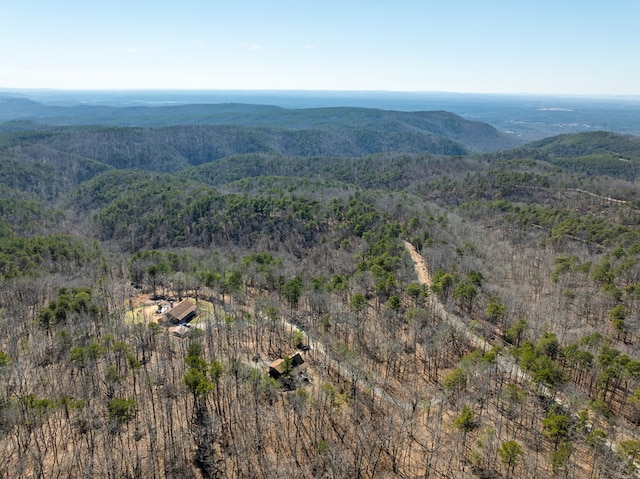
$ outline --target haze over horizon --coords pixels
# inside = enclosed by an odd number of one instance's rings
[[[640,96],[640,66],[633,59],[640,48],[640,37],[635,33],[640,3],[618,0],[609,2],[581,1],[519,3],[494,0],[483,2],[386,1],[310,2],[245,0],[220,3],[186,0],[178,6],[172,2],[141,0],[134,3],[121,0],[88,3],[71,0],[48,3],[33,0],[0,0],[0,89],[123,90],[226,90],[434,92]]]

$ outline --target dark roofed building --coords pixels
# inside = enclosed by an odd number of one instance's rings
[[[177,305],[166,313],[166,316],[170,322],[177,323],[188,322],[192,320],[196,315],[196,309],[195,305],[188,300],[184,300]]]
[[[303,364],[305,362],[304,361],[301,356],[300,353],[297,352],[296,354],[291,357],[292,365],[293,367],[297,367]]]

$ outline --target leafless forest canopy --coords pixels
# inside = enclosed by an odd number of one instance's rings
[[[605,132],[563,135],[504,150],[505,138],[493,129],[440,113],[437,134],[408,124],[417,119],[396,114],[392,136],[374,117],[348,117],[361,127],[332,128],[321,115],[309,129],[193,126],[165,127],[50,126],[18,121],[0,127],[0,477],[164,477],[241,478],[307,477],[504,478],[635,478],[640,462],[640,187],[640,146],[638,138]],[[474,139],[460,143],[461,129]]]

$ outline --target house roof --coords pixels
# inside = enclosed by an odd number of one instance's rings
[[[299,353],[297,353],[290,357],[291,361],[291,365],[295,370],[300,371],[305,370],[307,365],[302,358]],[[273,370],[282,375],[284,372],[284,358],[280,358],[271,362],[268,367],[270,371]]]
[[[171,317],[176,321],[180,322],[187,318],[195,313],[195,305],[188,300],[184,300],[169,311],[167,314]]]
[[[293,367],[296,367],[301,365],[305,362],[304,361],[301,356],[300,353],[295,353],[291,358]]]
[[[282,366],[283,366],[284,359],[280,358],[275,360],[269,364],[269,368],[274,370],[278,372],[279,374],[283,374],[284,371]]]

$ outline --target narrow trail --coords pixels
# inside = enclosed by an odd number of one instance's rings
[[[375,385],[364,379],[338,361],[332,358],[327,348],[322,342],[311,337],[308,333],[292,323],[281,317],[282,325],[291,333],[300,332],[308,338],[313,354],[319,353],[324,357],[315,359],[331,368],[346,380],[356,380],[356,385],[362,391],[368,392],[379,399],[407,411],[415,410],[416,404],[396,398],[381,387]],[[432,399],[430,403],[432,405],[436,404],[442,399]]]
[[[629,202],[625,200],[616,199],[611,197],[601,195],[577,188],[568,188],[567,191],[573,191],[581,193],[601,200],[605,202],[619,204],[626,204]]]

